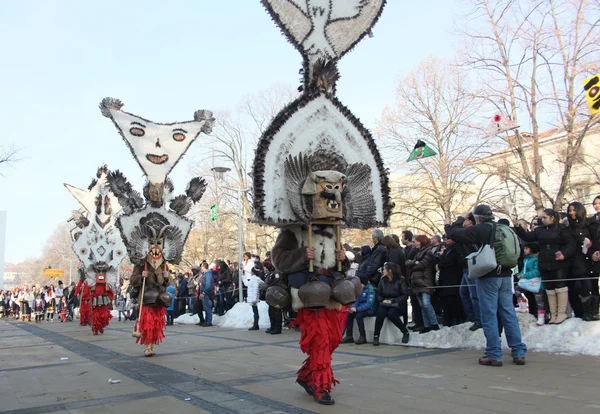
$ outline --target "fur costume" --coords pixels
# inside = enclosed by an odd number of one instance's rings
[[[101,113],[113,122],[148,179],[143,189],[143,198],[119,171],[109,174],[108,181],[123,208],[124,213],[116,222],[134,268],[130,282],[136,289],[135,295],[139,298],[141,310],[134,334],[136,342],[146,346],[145,356],[155,355],[154,345],[158,345],[164,337],[166,307],[171,305],[172,297],[166,290],[169,281],[167,264],[180,264],[185,243],[193,222],[185,217],[192,205],[200,200],[206,188],[206,182],[198,177],[192,179],[187,186],[185,194],[173,196],[174,185],[167,176],[183,156],[192,143],[203,133],[210,134],[214,121],[211,110],[197,110],[192,121],[164,124],[159,124],[121,110],[123,103],[117,99],[105,98],[100,105]]]
[[[125,246],[115,226],[115,218],[122,210],[117,198],[111,191],[107,182],[107,177],[110,172],[105,164],[98,168],[96,176],[86,190],[65,184],[66,188],[79,202],[84,210],[73,211],[69,222],[74,222],[75,228],[71,230],[73,242],[72,247],[81,264],[80,270],[81,276],[86,281],[85,285],[80,281],[76,295],[81,295],[80,308],[80,324],[84,325],[89,323],[94,335],[102,334],[112,318],[109,307],[114,295],[111,285],[116,286],[118,266],[125,256]]]
[[[356,117],[336,99],[337,61],[371,31],[382,11],[386,0],[261,0],[268,12],[303,57],[301,96],[282,110],[273,120],[260,139],[255,154],[253,169],[253,222],[282,227],[272,252],[273,265],[283,274],[291,289],[292,307],[298,310],[297,322],[302,332],[300,347],[308,356],[298,373],[297,382],[321,404],[330,405],[335,403],[330,394],[333,386],[338,383],[331,368],[331,356],[341,341],[339,318],[340,303],[346,305],[356,294],[355,284],[338,271],[336,251],[341,242],[336,240],[342,221],[347,227],[364,229],[387,225],[392,209],[387,173],[372,136]],[[312,270],[306,252],[309,246],[315,249]],[[308,244],[310,230],[312,245]]]

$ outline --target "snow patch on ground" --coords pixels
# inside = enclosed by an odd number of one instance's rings
[[[253,313],[252,306],[245,302],[243,303],[237,303],[223,316],[219,316],[213,315],[213,325],[225,328],[242,329],[247,329],[253,325]],[[270,327],[270,323],[268,315],[268,306],[266,302],[262,301],[258,303],[259,315],[259,327],[262,329],[266,329]],[[175,324],[197,324],[199,321],[199,317],[195,314],[193,315],[186,313],[173,320]]]
[[[571,318],[559,325],[551,325],[537,326],[535,316],[528,314],[517,314],[523,339],[527,346],[529,351],[555,353],[567,355],[574,355],[579,354],[583,355],[600,356],[600,322],[585,322],[578,318]],[[482,329],[473,332],[469,331],[470,323],[467,323],[452,327],[444,327],[439,330],[424,334],[411,334],[409,346],[429,348],[463,348],[484,350],[485,346],[485,338]],[[505,336],[503,334],[502,339],[503,348],[508,349]],[[399,343],[401,338],[400,332],[398,332],[398,338],[391,343]]]
[[[517,313],[523,338],[529,351],[554,353],[568,355],[583,355],[600,356],[600,322],[585,322],[577,318],[571,318],[559,325],[552,325],[536,326],[536,319],[533,315]],[[466,323],[452,327],[443,327],[438,331],[433,331],[426,334],[410,333],[410,340],[407,345],[412,347],[433,348],[455,348],[485,350],[485,337],[482,328],[472,333],[469,329],[472,323]],[[247,303],[238,303],[222,317],[213,316],[213,324],[220,327],[238,329],[247,329],[253,324],[253,315],[251,305]],[[392,345],[401,345],[402,333],[386,319],[381,332],[380,342]],[[270,326],[268,315],[268,305],[264,301],[258,303],[259,311],[259,325],[262,330]],[[195,324],[199,322],[198,315],[184,314],[173,321],[177,324]],[[367,340],[372,341],[375,317],[367,317],[365,321]],[[502,339],[503,349],[509,349],[504,334]],[[355,323],[354,328],[354,337],[358,338],[358,331]]]

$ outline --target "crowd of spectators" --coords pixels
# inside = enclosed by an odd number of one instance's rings
[[[469,277],[467,256],[478,250],[481,244],[476,242],[475,231],[463,230],[478,225],[475,215],[468,211],[454,222],[446,225],[446,235],[415,235],[409,231],[402,232],[401,238],[395,234],[385,235],[378,229],[372,232],[372,244],[352,248],[346,244],[345,249],[351,253],[352,263],[347,274],[359,276],[364,288],[356,303],[350,306],[343,343],[366,344],[364,317],[375,316],[373,345],[379,345],[379,335],[385,317],[401,331],[403,344],[409,341],[409,329],[420,334],[440,329],[440,325],[451,326],[468,322],[472,332],[482,328],[482,312],[487,313],[489,305],[482,309],[475,280]],[[531,221],[519,220],[512,223],[504,218],[494,222],[491,210],[485,217],[485,221],[509,226],[518,236],[522,253],[517,266],[511,269],[502,269],[511,277],[511,306],[517,307],[517,312],[529,312],[537,318],[537,324],[559,324],[569,317],[580,318],[585,321],[598,321],[600,300],[598,289],[598,276],[600,272],[600,196],[593,200],[594,214],[588,215],[582,203],[572,202],[563,214],[547,209]],[[408,326],[408,303],[412,306],[412,324]],[[358,324],[359,338],[353,338],[353,323]],[[502,330],[502,322],[497,329]]]
[[[482,315],[489,311],[487,304],[483,308],[475,281],[469,277],[467,256],[479,249],[475,230],[467,230],[483,223],[482,217],[489,222],[509,226],[518,235],[522,253],[517,267],[503,270],[511,276],[512,301],[518,312],[528,312],[536,316],[538,325],[560,323],[570,316],[587,321],[599,321],[598,276],[600,272],[600,195],[593,200],[594,214],[588,215],[585,206],[577,202],[570,203],[564,214],[547,208],[531,221],[519,220],[512,223],[505,219],[494,221],[491,214],[477,216],[470,212],[463,214],[453,223],[447,223],[444,235],[415,235],[406,229],[401,235],[385,234],[379,229],[372,231],[372,243],[358,247],[344,246],[350,263],[347,274],[359,277],[364,288],[355,303],[347,307],[344,343],[363,344],[367,342],[363,319],[374,316],[375,321],[372,343],[377,346],[384,319],[388,319],[402,334],[402,343],[409,343],[410,331],[421,334],[440,329],[440,325],[451,326],[468,322],[472,331],[483,328]],[[174,274],[169,291],[173,297],[173,303],[167,310],[167,324],[172,325],[175,318],[185,313],[198,315],[200,327],[212,326],[212,314],[223,316],[237,303],[241,288],[244,300],[252,306],[253,320],[250,330],[259,330],[258,302],[264,299],[265,287],[279,276],[274,268],[269,253],[264,261],[250,253],[244,253],[242,263],[222,260],[206,261],[182,273]],[[56,286],[24,286],[11,290],[0,291],[0,315],[26,321],[53,322],[55,315],[62,322],[73,320],[79,300],[75,294],[75,282],[66,287],[60,280]],[[127,284],[122,282],[113,308],[118,311],[118,321],[136,320],[137,316],[137,303],[129,297]],[[284,318],[281,310],[269,306],[270,327],[266,333],[280,334]],[[358,326],[359,337],[355,339],[353,335],[354,322]],[[294,313],[286,309],[287,320],[293,320]],[[412,309],[411,319],[408,314],[409,302]]]

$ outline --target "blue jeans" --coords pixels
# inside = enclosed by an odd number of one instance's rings
[[[204,309],[205,313],[205,323],[210,325],[211,323],[212,325],[212,302],[210,298],[205,293],[203,300]]]
[[[512,277],[484,277],[476,280],[477,290],[480,299],[481,319],[483,329],[486,339],[486,353],[489,358],[495,360],[502,360],[502,351],[498,325],[498,318],[502,322],[509,347],[511,348],[513,357],[524,357],[527,351],[527,347],[522,341],[520,329],[518,321],[513,304],[512,281]]]
[[[419,293],[418,296],[419,303],[421,307],[424,327],[430,327],[437,324],[437,320],[435,311],[431,303],[431,295],[427,293]]]
[[[475,284],[475,280],[468,278],[468,269],[463,269],[463,274],[461,282],[460,290],[459,290],[461,299],[465,313],[468,319],[474,322],[481,322],[481,318],[480,307],[477,289]]]

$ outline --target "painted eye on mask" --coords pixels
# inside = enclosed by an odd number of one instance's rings
[[[341,186],[338,185],[334,186],[335,191],[336,190],[339,190],[341,188],[339,187]]]
[[[184,133],[180,132],[175,132],[173,135],[173,139],[178,142],[185,140],[186,136]]]
[[[327,184],[326,187],[328,190],[333,190],[333,186],[331,184]]]
[[[131,127],[129,131],[131,135],[139,137],[141,137],[145,135],[145,133],[144,129],[137,127]]]

